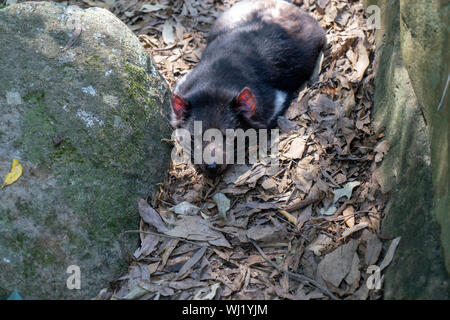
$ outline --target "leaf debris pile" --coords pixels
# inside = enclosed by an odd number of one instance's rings
[[[389,142],[383,140],[383,132],[375,132],[371,124],[371,108],[374,89],[374,31],[367,27],[363,5],[358,1],[324,0],[295,0],[295,4],[310,12],[327,31],[328,47],[319,77],[316,82],[300,92],[284,117],[279,118],[280,136],[280,167],[275,170],[262,161],[252,165],[236,165],[230,168],[221,179],[211,180],[197,173],[192,166],[172,164],[166,179],[150,205],[143,199],[139,200],[141,246],[133,254],[127,273],[116,281],[112,287],[101,291],[96,299],[379,299],[383,291],[377,289],[369,290],[370,275],[367,271],[369,266],[378,265],[382,271],[390,262],[399,240],[395,239],[385,253],[379,228],[387,198],[381,192],[383,181],[377,181],[377,167],[389,149]],[[205,45],[206,33],[220,13],[233,4],[234,0],[176,1],[84,1],[67,1],[89,6],[104,6],[122,19],[137,35],[172,88],[176,80],[195,66]]]

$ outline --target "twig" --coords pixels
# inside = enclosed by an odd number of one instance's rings
[[[304,200],[302,200],[289,206],[283,209],[289,212],[290,211],[292,211],[302,209],[306,207],[311,204],[321,201],[324,197],[321,197],[317,198],[308,198]]]
[[[207,200],[209,196],[215,189],[217,187],[221,181],[221,178],[220,180],[219,178],[215,180],[212,186],[207,192],[205,196],[204,196],[202,200],[205,201]]]
[[[350,200],[345,202],[339,207],[339,209],[330,217],[325,218],[329,221],[331,221],[335,219],[345,210],[347,206],[354,204],[355,201],[354,200]]]
[[[340,300],[326,288],[320,284],[316,281],[306,276],[299,274],[291,272],[279,266],[270,260],[263,251],[256,243],[256,242],[250,239],[249,240],[258,251],[264,259],[268,262],[275,268],[279,271],[286,274],[291,277],[303,282],[306,282],[314,286],[329,296],[330,296],[331,299],[336,300]]]
[[[155,232],[146,231],[138,230],[126,230],[128,231],[124,231],[124,233],[141,233],[154,235],[162,237],[166,237],[166,238],[178,240],[184,242],[195,245],[201,247],[207,247],[207,249],[214,250],[207,245],[203,244],[201,244],[175,236],[171,236]]]
[[[177,44],[178,43],[175,43],[169,46],[170,47],[162,48],[151,48],[151,50],[157,52],[170,50],[174,48]]]

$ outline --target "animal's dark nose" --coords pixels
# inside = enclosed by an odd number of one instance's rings
[[[217,169],[217,165],[216,162],[212,162],[214,163],[208,165],[207,168],[207,169],[211,170],[215,170]]]
[[[206,175],[212,178],[213,178],[224,172],[227,166],[226,164],[218,164],[215,162],[214,162],[210,164],[205,164],[200,167],[205,174],[206,172]]]

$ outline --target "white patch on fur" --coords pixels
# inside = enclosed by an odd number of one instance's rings
[[[287,93],[279,90],[276,91],[276,92],[274,104],[274,112],[271,119],[272,120],[279,115],[282,110],[287,97]]]

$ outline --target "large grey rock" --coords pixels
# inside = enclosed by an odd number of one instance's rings
[[[137,197],[151,197],[156,182],[162,182],[169,156],[169,146],[160,140],[171,136],[164,111],[168,109],[169,88],[156,70],[152,60],[129,29],[109,11],[95,8],[84,10],[74,7],[66,7],[45,2],[30,2],[16,5],[0,10],[0,176],[2,180],[10,169],[13,157],[19,159],[25,169],[22,177],[15,183],[0,190],[0,298],[5,298],[16,287],[23,298],[91,298],[123,272],[126,262],[126,254],[133,252],[137,244],[137,235],[124,235],[123,230],[138,229]],[[77,264],[81,269],[81,290],[66,289],[66,267]],[[76,42],[64,50],[69,40],[81,25],[82,31]],[[64,139],[59,145],[52,140],[59,135]]]
[[[449,57],[448,24],[450,5],[449,1],[397,0],[366,0],[367,4],[377,4],[381,10],[382,27],[377,33],[377,76],[374,106],[374,123],[379,128],[385,127],[386,137],[391,143],[391,148],[375,175],[384,192],[390,192],[390,198],[382,228],[383,235],[402,237],[394,259],[386,273],[384,297],[388,299],[448,299],[450,295],[450,211],[448,155],[450,110],[448,101],[450,92],[444,95],[444,90],[448,76]]]

